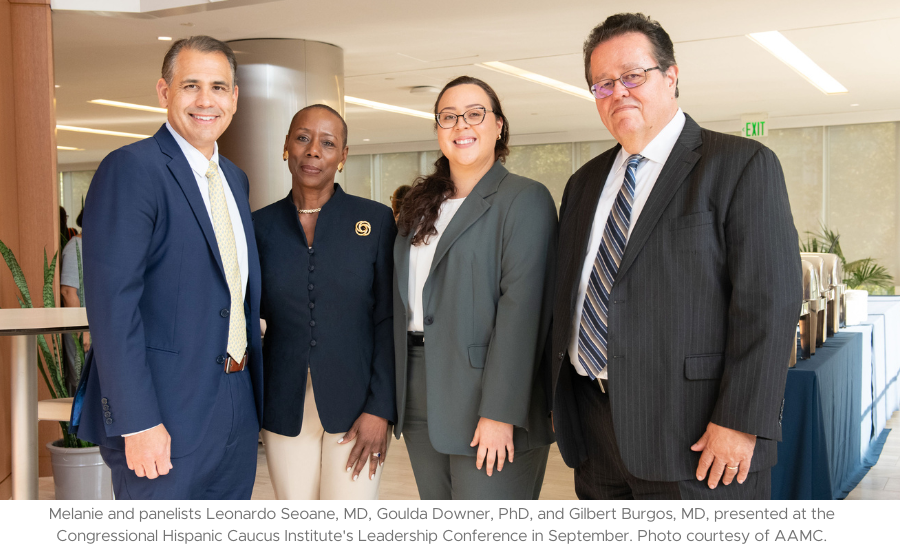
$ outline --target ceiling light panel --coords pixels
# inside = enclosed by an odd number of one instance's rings
[[[793,69],[826,95],[848,93],[846,88],[820,67],[801,50],[791,42],[778,31],[768,31],[770,32],[752,33],[746,36]]]
[[[348,96],[344,96],[345,103],[362,106],[374,109],[427,119],[434,121],[434,115],[430,113],[382,103],[372,101],[364,99]]]
[[[138,139],[143,139],[151,137],[146,135],[97,129],[71,126],[57,125],[55,129],[59,130],[86,133],[115,136],[120,137],[126,137]]]
[[[590,92],[581,88],[535,73],[513,66],[501,62],[493,61],[492,62],[478,63],[477,66],[489,69],[526,80],[552,88],[558,91],[584,99],[593,102],[596,100]]]
[[[165,114],[167,113],[167,109],[159,107],[155,107],[137,104],[101,99],[97,99],[93,100],[90,100],[89,103],[122,108],[145,111]]]

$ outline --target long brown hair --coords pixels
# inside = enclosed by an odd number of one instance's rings
[[[407,236],[415,230],[412,245],[424,244],[429,236],[437,235],[435,224],[438,218],[442,202],[455,194],[456,189],[452,180],[448,159],[442,154],[434,164],[434,170],[430,175],[417,178],[414,182],[412,188],[404,197],[397,223],[400,235]],[[504,162],[509,152],[509,123],[502,111],[498,96],[488,84],[477,78],[469,76],[460,76],[447,83],[438,96],[433,110],[437,114],[439,102],[447,90],[456,86],[467,84],[473,84],[482,88],[490,99],[491,109],[496,117],[502,121],[501,137],[496,141],[494,151],[495,159]]]

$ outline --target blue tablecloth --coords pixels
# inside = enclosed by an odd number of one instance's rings
[[[811,359],[798,362],[797,366],[788,372],[782,427],[783,440],[778,444],[778,463],[772,473],[772,499],[842,499],[858,481],[860,472],[864,470],[861,454],[861,412],[863,335],[855,332],[842,332],[828,339]]]

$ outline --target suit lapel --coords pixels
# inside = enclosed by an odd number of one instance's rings
[[[633,263],[651,234],[672,198],[701,156],[695,149],[701,145],[700,127],[686,114],[685,125],[664,166],[657,179],[645,205],[628,240],[615,280],[620,281]]]
[[[394,251],[394,270],[397,277],[398,283],[399,294],[404,305],[404,310],[401,314],[405,315],[409,307],[408,289],[409,285],[409,272],[410,244],[414,234],[412,231],[405,237],[400,236],[395,240]],[[400,312],[395,312],[396,316]]]
[[[575,234],[572,246],[573,253],[576,258],[584,259],[588,253],[587,248],[589,243],[598,203],[611,169],[621,147],[617,145],[605,153],[605,158],[600,158],[596,167],[583,177],[581,184],[585,190],[575,198],[576,204],[569,206],[576,221],[574,225]],[[578,284],[571,286],[571,306],[573,309],[577,296]],[[574,264],[576,281],[581,278],[582,260]]]
[[[191,168],[179,146],[164,124],[161,129],[154,136],[158,143],[162,152],[171,158],[167,165],[174,178],[180,186],[202,230],[211,251],[215,258],[221,272],[224,277],[224,270],[210,216],[206,208],[195,177]]]
[[[438,241],[434,256],[429,273],[429,279],[437,266],[446,255],[450,248],[461,235],[490,208],[491,204],[485,198],[497,192],[500,183],[509,173],[498,160],[473,189],[452,219]]]

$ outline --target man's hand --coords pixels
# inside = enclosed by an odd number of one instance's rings
[[[736,476],[739,485],[745,481],[749,473],[753,453],[755,448],[756,436],[720,426],[710,422],[706,431],[697,443],[691,446],[691,451],[702,452],[696,474],[698,480],[703,480],[709,471],[708,486],[712,489],[716,488],[721,478],[724,485],[729,485]]]
[[[486,459],[486,472],[488,476],[492,476],[494,465],[496,461],[498,472],[502,470],[506,457],[512,464],[514,457],[513,432],[513,425],[482,417],[479,421],[470,447],[478,446],[476,458],[476,467],[480,470]]]
[[[383,464],[386,456],[389,437],[389,425],[386,419],[364,412],[357,419],[343,438],[339,440],[338,444],[346,444],[352,441],[356,440],[346,466],[347,470],[353,469],[352,477],[355,482],[368,459],[369,465],[369,480],[373,479],[378,466]]]
[[[134,471],[138,477],[146,477],[153,480],[160,475],[166,475],[173,468],[170,458],[171,437],[163,425],[159,424],[155,427],[143,432],[133,435],[124,438],[126,460],[128,468]]]

